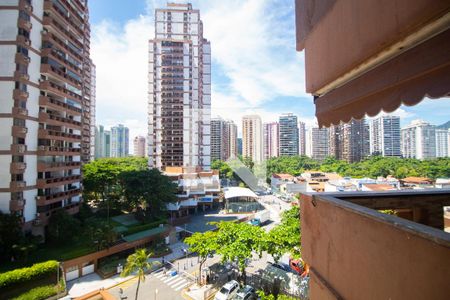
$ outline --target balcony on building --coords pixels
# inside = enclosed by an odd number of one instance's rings
[[[297,51],[305,51],[306,91],[313,96],[318,125],[327,127],[360,119],[366,115],[374,116],[381,112],[393,112],[402,104],[410,106],[417,104],[426,96],[437,99],[450,95],[450,2],[445,0],[428,1],[424,0],[399,1],[357,0],[296,0],[296,25]],[[443,206],[450,206],[450,190],[426,190],[329,194],[325,193],[305,194],[300,199],[302,236],[301,241],[303,259],[310,268],[310,300],[343,299],[347,300],[366,299],[447,299],[450,294],[450,234],[444,231]],[[385,209],[396,211],[398,216],[381,213]]]
[[[11,162],[10,167],[10,173],[13,174],[23,174],[25,171],[26,167],[26,163],[22,162]]]
[[[78,182],[82,181],[81,180],[81,176],[79,175],[70,175],[66,176],[58,176],[42,179],[37,179],[37,188],[42,189],[51,188]]]
[[[72,115],[81,116],[83,110],[79,108],[69,104],[65,103],[62,101],[50,96],[42,96],[42,94],[39,98],[39,105],[47,107],[64,112],[66,112]]]

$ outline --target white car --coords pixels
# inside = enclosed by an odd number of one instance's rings
[[[233,280],[232,280],[223,285],[221,289],[217,292],[214,299],[217,300],[226,300],[231,299],[236,295],[239,288],[239,284],[237,281]]]

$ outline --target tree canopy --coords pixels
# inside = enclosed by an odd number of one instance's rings
[[[266,161],[268,180],[273,173],[285,173],[297,176],[308,170],[319,170],[325,172],[335,172],[343,176],[348,176],[357,178],[370,177],[375,178],[381,176],[385,177],[390,175],[400,179],[411,176],[415,176],[428,177],[434,179],[439,177],[450,178],[450,157],[422,160],[407,158],[372,156],[360,162],[351,163],[331,157],[329,157],[322,161],[318,161],[305,156],[283,156],[271,158]],[[215,161],[213,165],[219,167],[221,177],[228,177],[229,168],[225,162],[219,161]]]
[[[83,169],[84,179],[83,179],[85,199],[92,201],[100,208],[106,208],[109,216],[109,209],[116,209],[136,212],[142,216],[151,218],[160,215],[165,209],[165,203],[176,201],[176,192],[177,187],[171,182],[169,178],[156,169],[148,169],[146,158],[126,157],[128,158],[105,158],[99,159],[84,165]]]

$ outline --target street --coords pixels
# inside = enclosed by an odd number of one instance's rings
[[[146,275],[145,281],[140,283],[139,294],[139,299],[184,299],[181,292],[194,284],[199,272],[199,260],[197,256],[193,255],[186,256],[182,250],[187,247],[184,243],[179,242],[171,246],[172,250],[172,254],[166,258],[166,270],[160,269],[150,274]],[[109,288],[109,292],[118,299],[134,299],[137,285],[137,278],[128,277],[126,280],[116,276],[110,279],[102,280],[91,273],[91,278],[80,278],[75,284],[70,282],[68,284],[70,290],[70,294],[67,298],[79,295],[80,291],[87,292],[95,289],[113,287]],[[203,232],[213,228],[208,223],[212,221],[228,220],[232,220],[243,217],[245,215],[224,215],[218,214],[218,211],[209,211],[204,214],[192,216],[191,221],[181,228],[185,228],[189,231],[194,232]],[[258,201],[270,212],[270,222],[262,228],[268,231],[281,222],[280,214],[291,207],[291,204],[283,201],[272,195],[264,195],[259,197]],[[260,274],[262,270],[273,269],[269,266],[269,262],[273,262],[273,258],[267,253],[263,253],[261,258],[255,254],[249,262],[246,272],[249,274]],[[216,282],[226,282],[229,277],[229,270],[223,267],[220,263],[220,257],[216,255],[208,259],[203,266],[203,269],[215,270],[217,273]],[[284,256],[281,261],[288,262],[289,256]],[[167,263],[170,259],[173,263]],[[160,261],[162,259],[151,259]]]

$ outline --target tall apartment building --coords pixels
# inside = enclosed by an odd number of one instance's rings
[[[210,43],[203,36],[203,27],[199,10],[193,9],[191,4],[184,4],[168,3],[166,8],[155,10],[155,38],[149,41],[149,82],[148,121],[149,166],[161,169],[170,166],[178,166],[183,167],[198,166],[206,170],[210,168],[211,159],[210,138],[211,90],[211,54]]]
[[[409,158],[425,159],[430,158],[436,158],[436,135],[435,126],[421,120],[415,120],[409,125],[401,129],[401,141],[402,153],[404,157]]]
[[[129,154],[129,129],[120,123],[119,125],[111,128],[111,157],[127,157]]]
[[[401,157],[400,136],[400,117],[396,116],[382,116],[372,120],[370,124],[370,154],[375,155],[373,154],[385,156]]]
[[[242,155],[243,151],[243,143],[242,138],[237,138],[237,149],[238,155]]]
[[[309,130],[309,140],[310,138],[309,144],[311,148],[310,152],[312,158],[320,161],[325,159],[329,154],[329,133],[328,128],[322,128],[314,127]]]
[[[299,155],[306,155],[306,126],[304,122],[299,121],[298,125],[299,137]]]
[[[237,127],[232,120],[224,120],[219,117],[217,118],[211,118],[211,160],[221,160],[225,161],[232,157],[237,157]]]
[[[291,113],[287,113],[289,114],[284,114],[279,117],[279,156],[291,156],[299,154],[299,137],[298,124],[298,120],[297,116],[296,116]]]
[[[255,162],[261,162],[263,159],[263,135],[261,118],[257,115],[247,115],[243,116],[242,123],[242,141],[243,147],[242,152],[242,156],[251,158]]]
[[[95,127],[96,119],[96,67],[91,60],[91,74],[90,97],[90,161],[93,161],[95,158],[95,153],[96,133],[96,125]]]
[[[134,156],[139,157],[145,157],[146,155],[146,150],[145,152],[146,146],[146,141],[145,137],[141,136],[136,136],[133,141],[133,143],[134,149],[133,147],[134,152]]]
[[[71,214],[78,212],[81,200],[80,171],[82,161],[90,160],[91,100],[91,88],[92,64],[89,57],[90,30],[87,2],[82,0],[39,1],[23,0],[1,1],[0,14],[0,164],[0,211],[21,215],[25,229],[37,234],[44,234],[44,228],[53,212],[60,209],[64,209]]]
[[[98,158],[111,157],[111,131],[107,130],[105,130],[103,125],[99,125],[96,129],[95,142],[95,156],[96,160]]]
[[[348,162],[357,162],[368,156],[370,152],[370,134],[369,126],[364,118],[361,120],[352,120],[349,122],[344,124],[334,125],[329,128],[329,155],[334,157],[340,160],[344,160]]]
[[[444,129],[435,129],[436,135],[436,157],[446,157],[450,156],[449,147],[449,142],[450,130]]]
[[[279,155],[279,123],[277,122],[272,122],[270,123],[264,123],[263,126],[264,158],[264,159],[268,159],[272,157],[278,157]]]
[[[217,160],[221,160],[222,158],[222,150],[223,148],[222,135],[224,131],[224,120],[221,118],[212,118],[210,123],[211,129],[211,140],[210,144],[211,148],[211,161]]]

